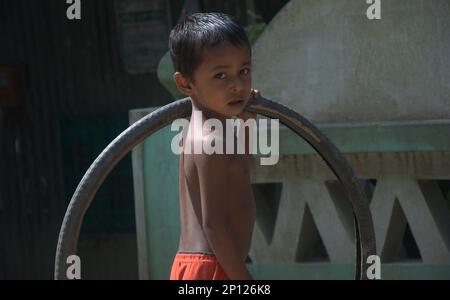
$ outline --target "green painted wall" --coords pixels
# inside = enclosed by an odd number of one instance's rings
[[[144,142],[143,157],[144,178],[145,212],[147,227],[148,254],[149,268],[149,275],[151,279],[158,279],[169,278],[170,267],[178,247],[179,225],[178,178],[178,156],[173,154],[170,148],[170,142],[175,133],[170,131],[170,127],[166,127],[153,135]]]

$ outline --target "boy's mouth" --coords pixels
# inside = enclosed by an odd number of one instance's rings
[[[236,100],[234,100],[228,103],[228,105],[233,106],[238,106],[243,104],[244,102],[245,104],[244,100],[240,99]]]

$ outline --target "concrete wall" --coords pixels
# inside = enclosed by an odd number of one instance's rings
[[[381,0],[381,20],[367,20],[366,11],[369,6],[364,0],[291,0],[271,22],[254,46],[254,86],[260,89],[265,96],[281,102],[298,111],[315,122],[330,122],[435,119],[450,118],[450,2],[446,0]]]

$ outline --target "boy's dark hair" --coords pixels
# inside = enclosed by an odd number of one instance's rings
[[[221,13],[196,13],[186,17],[175,26],[170,33],[169,44],[169,49],[171,57],[175,70],[188,78],[193,79],[194,70],[201,64],[201,56],[204,49],[228,42],[235,46],[245,46],[251,52],[251,46],[245,30],[231,16]]]

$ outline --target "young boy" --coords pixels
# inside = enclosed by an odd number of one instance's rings
[[[251,158],[247,146],[245,154],[196,154],[181,153],[180,158],[179,178],[180,186],[180,236],[178,252],[173,263],[170,279],[175,280],[185,279],[218,280],[230,279],[237,280],[253,279],[245,264],[249,251],[255,218],[255,210],[249,172]],[[172,60],[175,68],[174,79],[180,92],[190,97],[192,104],[192,112],[202,112],[203,121],[213,118],[219,120],[225,129],[225,120],[235,117],[245,120],[257,117],[243,111],[250,98],[258,96],[260,92],[251,89],[251,46],[243,28],[227,15],[218,13],[198,13],[187,17],[174,27],[170,35],[169,46]],[[224,153],[226,146],[225,131],[221,137],[214,131],[205,131],[202,126],[195,126],[191,117],[189,132],[188,137],[183,143],[184,150],[187,144],[205,140],[215,133],[215,142],[223,142]]]

